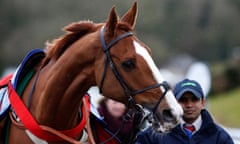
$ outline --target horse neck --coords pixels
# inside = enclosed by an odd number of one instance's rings
[[[78,60],[82,57],[79,55],[87,55],[83,53],[75,56],[72,52],[70,56],[66,56],[67,53],[58,60],[56,61],[50,61],[40,72],[37,84],[33,96],[33,101],[30,109],[38,121],[43,124],[49,125],[55,127],[59,129],[63,129],[70,128],[77,124],[79,120],[79,109],[82,103],[82,98],[88,89],[93,85],[95,85],[94,74],[94,56],[88,56],[88,60]]]

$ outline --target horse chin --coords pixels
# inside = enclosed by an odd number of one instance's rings
[[[177,126],[177,124],[175,124],[168,122],[161,123],[157,121],[153,121],[152,126],[153,130],[160,133],[167,133],[171,131],[171,130]]]

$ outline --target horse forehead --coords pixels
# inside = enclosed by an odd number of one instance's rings
[[[133,43],[137,54],[141,55],[148,65],[152,72],[154,77],[157,80],[155,81],[162,82],[163,80],[163,78],[154,62],[152,58],[146,49],[147,48],[145,48],[136,41],[133,42]]]

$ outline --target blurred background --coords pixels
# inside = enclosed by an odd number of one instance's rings
[[[173,85],[178,81],[186,77],[194,78],[203,82],[206,90],[208,108],[219,123],[227,127],[236,128],[240,128],[240,108],[239,104],[240,98],[240,6],[240,0],[160,0],[153,0],[149,1],[143,0],[138,0],[139,12],[135,31],[137,36],[152,49],[153,58],[167,80]],[[63,34],[62,28],[72,22],[76,22],[80,20],[91,20],[97,23],[105,21],[112,6],[116,5],[119,14],[121,17],[134,1],[105,0],[51,0],[47,1],[13,0],[0,0],[0,7],[0,72],[4,75],[14,70],[29,50],[37,48],[44,48],[46,42],[57,38]]]

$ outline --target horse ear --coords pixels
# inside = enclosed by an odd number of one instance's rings
[[[136,21],[137,15],[137,2],[135,1],[132,6],[125,14],[121,19],[122,22],[124,22],[128,23],[131,27],[133,29],[134,29]]]
[[[114,34],[115,29],[118,21],[118,17],[116,12],[116,8],[114,7],[113,7],[110,12],[110,13],[108,17],[108,19],[106,23],[106,27],[107,31],[105,32],[108,32],[109,35],[113,36]]]

